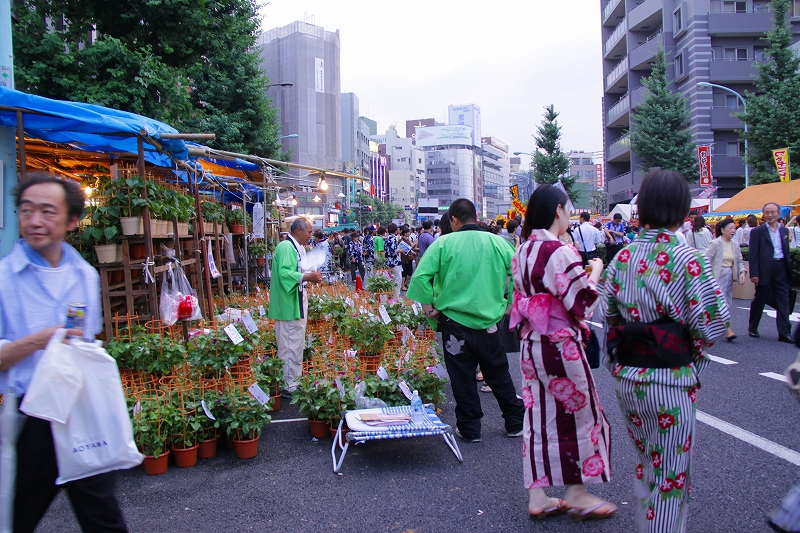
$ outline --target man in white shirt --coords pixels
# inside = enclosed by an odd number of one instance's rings
[[[588,260],[594,258],[598,257],[597,244],[601,242],[601,232],[596,229],[590,222],[590,214],[584,211],[580,216],[581,223],[572,233],[575,245],[581,255],[584,267],[588,264]]]

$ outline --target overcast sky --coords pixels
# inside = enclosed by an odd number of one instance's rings
[[[541,122],[545,105],[554,104],[562,127],[562,150],[602,151],[602,89],[600,8],[598,0],[497,0],[479,3],[450,0],[397,0],[390,5],[383,1],[343,0],[271,0],[261,11],[264,31],[313,15],[315,24],[329,31],[340,30],[341,54],[341,91],[356,93],[360,102],[360,114],[377,121],[379,134],[395,123],[400,137],[405,135],[405,120],[430,117],[446,123],[447,105],[474,103],[481,108],[483,136],[492,135],[509,142],[512,151],[533,151],[535,127]]]

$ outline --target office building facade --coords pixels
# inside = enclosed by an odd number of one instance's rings
[[[640,169],[641,159],[631,152],[628,130],[635,129],[634,112],[648,94],[640,80],[650,74],[659,45],[666,51],[668,87],[685,98],[691,117],[690,129],[697,145],[710,145],[712,152],[712,170],[718,198],[733,196],[744,187],[743,145],[738,135],[744,124],[734,115],[743,110],[736,95],[724,89],[697,87],[699,82],[721,85],[743,95],[746,90],[754,91],[753,79],[758,73],[753,63],[762,60],[766,43],[761,39],[773,26],[769,0],[600,0],[604,86],[603,108],[604,119],[605,177],[609,206],[628,202],[638,191],[643,175]],[[800,30],[800,2],[792,2],[791,22],[796,43]]]
[[[496,137],[490,136],[481,138],[481,153],[480,157],[483,188],[482,217],[494,218],[499,214],[505,214],[510,205],[509,180],[510,173],[509,152],[509,147],[507,143]]]

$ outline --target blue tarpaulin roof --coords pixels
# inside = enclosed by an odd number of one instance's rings
[[[162,133],[179,133],[176,129],[162,122],[136,114],[91,104],[50,99],[6,88],[0,87],[0,125],[7,127],[17,127],[16,111],[8,108],[22,109],[25,134],[38,139],[68,145],[81,150],[134,156],[138,153],[136,135],[144,130],[146,136],[158,141],[164,151],[169,153],[176,159],[185,161],[188,157],[187,145],[182,140],[160,139]],[[158,152],[154,146],[144,142],[145,161],[158,166],[174,167],[170,158]]]

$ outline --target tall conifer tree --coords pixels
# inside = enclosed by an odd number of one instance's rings
[[[560,181],[572,201],[576,201],[580,193],[574,189],[576,178],[568,175],[569,160],[563,152],[560,145],[561,127],[556,120],[560,113],[556,112],[552,104],[545,108],[544,118],[537,128],[537,135],[534,135],[537,149],[534,156],[535,173],[534,177],[536,184],[554,184]]]

